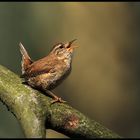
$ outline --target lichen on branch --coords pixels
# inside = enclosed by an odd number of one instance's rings
[[[16,117],[20,123],[23,130],[23,132],[27,138],[45,138],[46,136],[46,129],[52,129],[64,134],[72,138],[81,138],[79,137],[88,138],[120,138],[120,136],[108,129],[101,125],[95,121],[90,119],[83,114],[78,111],[67,104],[65,103],[59,103],[51,104],[51,98],[45,95],[39,91],[33,89],[27,85],[22,84],[22,80],[19,77],[19,76],[14,73],[6,68],[0,65],[0,99],[7,107]]]

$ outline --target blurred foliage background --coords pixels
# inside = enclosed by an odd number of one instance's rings
[[[18,45],[21,41],[28,51],[32,59],[36,60],[47,55],[54,44],[60,42],[66,42],[76,38],[78,39],[76,43],[79,47],[75,52],[72,65],[73,69],[71,75],[58,87],[53,91],[58,95],[68,102],[72,106],[91,118],[95,120],[124,137],[129,137],[133,138],[140,137],[140,123],[139,119],[140,115],[140,58],[140,2],[105,2],[43,2],[0,2],[0,64],[5,66],[19,75],[21,74],[21,57]],[[1,102],[0,105],[0,137],[6,138],[10,137],[15,138],[20,137],[24,137],[21,127],[16,119]],[[64,137],[61,135],[50,131],[47,137]]]

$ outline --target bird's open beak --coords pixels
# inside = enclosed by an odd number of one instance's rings
[[[70,41],[69,43],[70,47],[72,43],[78,39],[73,39],[75,40]]]
[[[74,48],[76,48],[80,46],[72,45],[74,41],[78,40],[76,39],[73,40],[67,43],[67,47],[68,51],[72,52]]]

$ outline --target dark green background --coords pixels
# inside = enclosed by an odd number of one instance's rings
[[[98,2],[100,3],[94,2],[0,2],[0,64],[5,66],[16,73],[21,75],[21,57],[18,45],[21,41],[28,51],[32,59],[36,60],[47,55],[54,44],[60,42],[66,42],[76,38],[78,39],[76,44],[80,46],[75,52],[72,65],[73,67],[72,72],[68,79],[59,86],[54,92],[65,100],[71,105],[86,115],[95,120],[124,137],[140,137],[140,87],[140,8],[140,2],[130,2],[125,3],[121,2]],[[10,113],[2,103],[0,103],[0,137],[10,137],[14,138],[19,137],[23,137],[23,134],[19,124],[15,117]],[[59,137],[61,136],[51,133],[50,137]]]

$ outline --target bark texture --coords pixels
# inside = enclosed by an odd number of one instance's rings
[[[68,136],[71,138],[81,138],[79,137],[88,138],[120,138],[120,136],[93,120],[89,119],[88,117],[81,113],[77,110],[65,103],[56,103],[51,105],[51,98],[45,95],[39,91],[33,89],[27,85],[24,85],[18,75],[17,75],[6,68],[0,65],[0,99],[7,107],[16,117],[22,126],[25,137],[30,138],[45,138],[46,136],[46,130],[47,128],[55,130]]]

